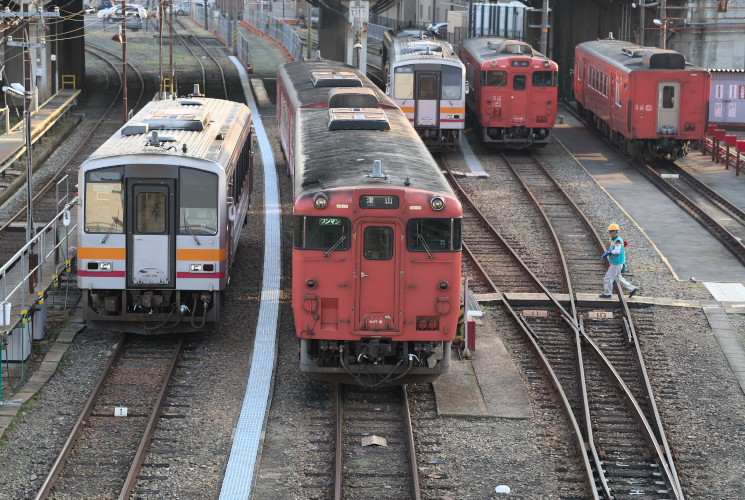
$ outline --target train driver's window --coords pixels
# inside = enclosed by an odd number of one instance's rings
[[[351,223],[348,218],[335,217],[295,216],[294,229],[294,247],[298,249],[315,250],[325,250],[342,251],[349,250],[350,244]]]
[[[662,107],[666,109],[670,109],[674,108],[675,104],[675,88],[672,86],[664,86],[662,94]]]
[[[514,75],[513,80],[513,90],[526,90],[527,84],[527,79],[526,75]]]
[[[368,260],[389,260],[393,257],[394,239],[394,233],[393,228],[386,226],[370,226],[365,228],[364,233],[364,257]]]
[[[409,221],[407,232],[408,250],[414,252],[436,252],[461,251],[461,219],[442,218],[444,219],[413,219]]]
[[[179,234],[186,235],[216,235],[218,228],[218,177],[214,173],[183,167],[180,169],[179,188],[180,195],[179,202]]]
[[[442,99],[450,99],[454,100],[461,99],[463,88],[463,70],[460,68],[448,66],[442,66]]]
[[[403,66],[394,69],[394,92],[393,99],[414,99],[414,70],[413,66]]]
[[[508,81],[507,72],[505,71],[484,71],[481,73],[482,77],[482,86],[493,86],[498,87],[507,86]]]
[[[87,171],[85,177],[85,231],[89,233],[124,233],[123,190],[123,179],[124,167],[110,167]]]
[[[553,87],[558,86],[558,72],[554,71],[537,71],[533,73],[533,87]]]

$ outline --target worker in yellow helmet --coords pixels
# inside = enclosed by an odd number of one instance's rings
[[[626,261],[625,248],[625,243],[619,235],[620,228],[618,224],[613,223],[608,226],[609,235],[611,240],[609,250],[604,253],[602,257],[603,261],[608,261],[609,266],[604,278],[604,293],[599,296],[602,298],[610,298],[612,294],[613,284],[617,277],[622,286],[628,290],[628,296],[631,297],[638,291],[638,287],[636,287],[627,281],[621,274]]]

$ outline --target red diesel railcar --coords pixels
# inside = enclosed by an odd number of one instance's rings
[[[484,143],[513,148],[540,147],[547,145],[556,118],[558,103],[558,64],[535,51],[526,42],[495,37],[465,39],[459,46],[460,56],[466,67],[466,77],[470,87],[466,102],[470,116],[480,129]]]
[[[635,157],[656,157],[674,159],[686,155],[692,145],[696,147],[706,131],[708,102],[710,89],[710,72],[687,63],[684,56],[674,51],[640,46],[617,40],[598,40],[578,44],[575,53],[574,89],[578,110],[615,143],[625,153]]]
[[[294,193],[294,241],[292,270],[292,300],[296,332],[301,341],[300,356],[301,370],[320,380],[372,386],[431,381],[449,369],[451,342],[456,334],[461,292],[461,205],[405,114],[390,99],[355,68],[335,61],[312,60],[282,64],[278,69],[277,88],[278,125],[282,135],[282,146],[292,166]]]

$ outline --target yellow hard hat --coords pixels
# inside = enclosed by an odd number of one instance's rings
[[[620,230],[620,228],[618,224],[613,223],[609,225],[607,230],[610,231],[616,231]]]

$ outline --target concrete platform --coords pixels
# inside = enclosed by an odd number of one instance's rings
[[[649,182],[607,144],[570,114],[566,113],[564,123],[556,126],[555,137],[565,147],[647,236],[656,247],[678,279],[687,279],[694,277],[700,281],[745,282],[745,267],[720,243],[705,229]],[[712,168],[704,168],[701,162],[711,161],[699,153],[694,152],[683,163],[697,175],[705,172],[710,184],[716,179],[718,188],[725,188],[728,181],[734,185],[726,190],[734,195],[737,190],[736,185],[745,182],[745,178],[735,179],[734,172],[725,170],[721,165],[719,173]]]

